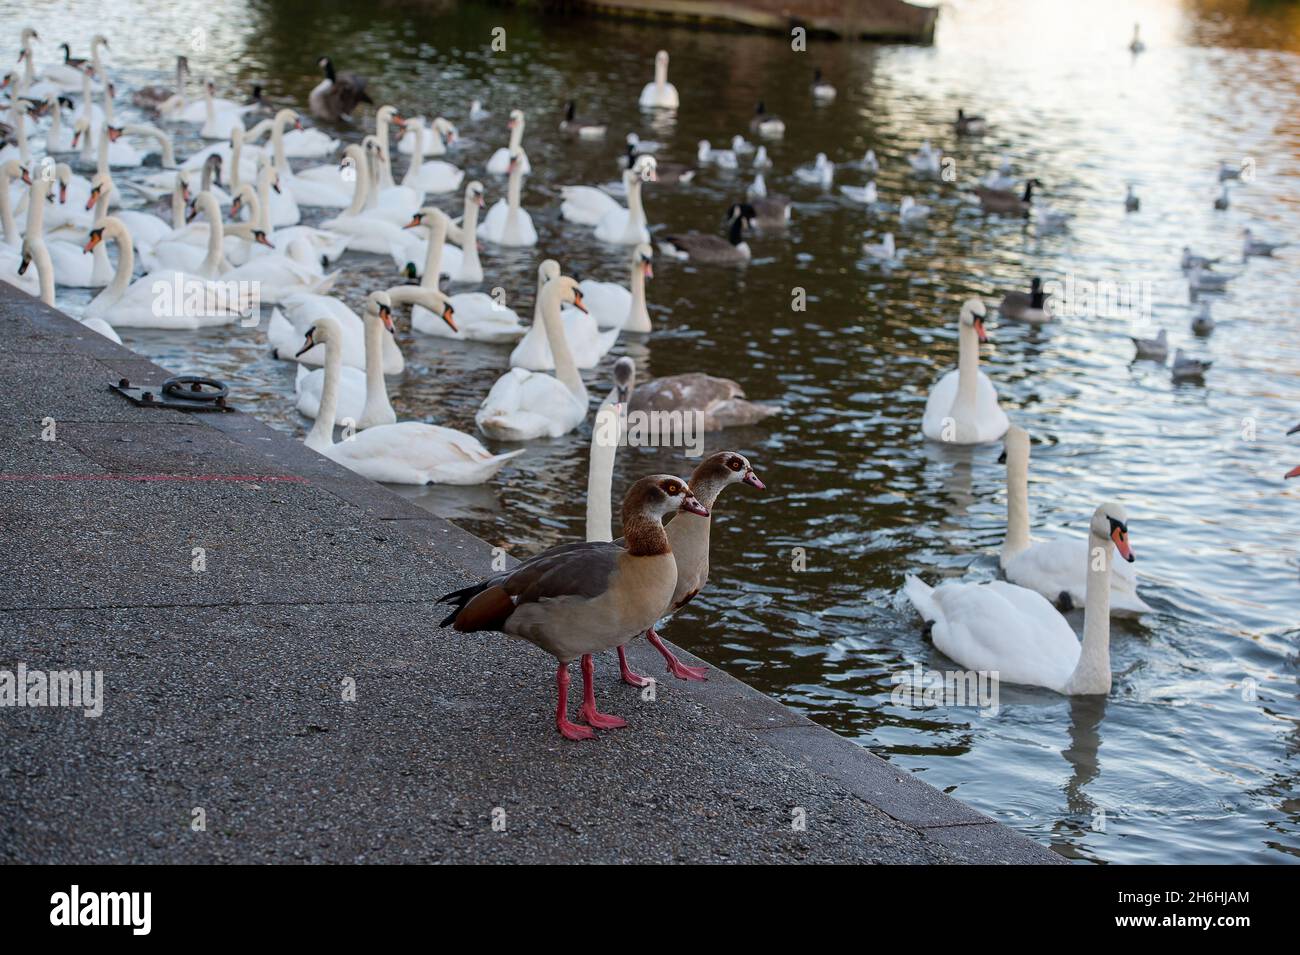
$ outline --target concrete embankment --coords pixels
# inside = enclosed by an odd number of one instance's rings
[[[631,726],[583,744],[566,743],[553,730],[553,660],[533,648],[500,636],[439,631],[433,598],[487,570],[488,545],[241,413],[205,414],[137,407],[108,388],[120,378],[158,385],[169,373],[5,285],[0,285],[0,563],[0,671],[100,671],[103,715],[52,707],[0,708],[0,860],[12,862],[223,862],[351,861],[1054,862],[1059,857],[719,671],[707,685],[660,681],[654,701],[619,683],[613,657],[597,662],[603,708],[627,717]],[[658,655],[642,644],[629,655],[642,673],[662,673]]]

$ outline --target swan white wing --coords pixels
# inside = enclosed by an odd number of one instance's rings
[[[952,408],[958,391],[958,370],[952,370],[942,376],[932,389],[926,403],[922,421],[922,430],[924,435],[932,440],[941,441],[945,438],[946,421],[952,417]]]
[[[453,164],[437,160],[422,163],[418,171],[414,173],[412,180],[409,184],[432,194],[440,194],[454,191],[459,188],[464,178],[464,172]]]
[[[572,393],[554,377],[520,368],[513,368],[495,382],[476,415],[476,424],[486,435],[504,440],[518,441],[547,436],[557,437],[577,427],[585,417],[586,409]]]
[[[978,375],[977,400],[976,405],[978,444],[996,441],[1004,436],[1010,425],[1009,419],[1001,407],[995,386],[984,372],[980,371]]]
[[[529,213],[521,207],[517,211],[517,217],[512,228],[507,229],[510,224],[508,202],[502,198],[491,207],[479,228],[479,234],[485,239],[500,245],[515,246],[527,246],[536,245],[538,240],[537,234]]]
[[[631,215],[627,209],[619,207],[603,216],[596,226],[594,234],[598,240],[614,244],[628,244],[647,243],[651,240],[648,229],[643,224],[629,235]]]
[[[508,148],[502,147],[496,150],[489,159],[485,167],[490,174],[497,175],[507,175],[509,171],[509,164],[510,156]],[[531,172],[531,165],[525,153],[522,173],[526,175]]]
[[[1055,603],[1063,592],[1068,594],[1074,606],[1081,607],[1085,603],[1088,560],[1088,545],[1086,540],[1077,538],[1057,538],[1034,543],[1005,562],[1004,571],[1008,580],[1015,584],[1033,590]],[[1117,557],[1112,546],[1111,598],[1111,613],[1145,613],[1151,609],[1136,593],[1137,578],[1134,565]]]
[[[616,283],[584,280],[578,284],[584,298],[584,305],[596,320],[598,326],[603,329],[622,328],[630,314],[632,303],[632,295],[629,290]]]
[[[367,429],[328,449],[327,456],[359,474],[381,482],[418,485],[433,483],[463,485],[482,483],[496,473],[505,462],[519,454],[522,450],[494,456],[474,437],[453,429],[417,422],[401,422]]]
[[[336,414],[339,420],[350,419],[354,422],[360,420],[364,410],[366,399],[366,378],[364,372],[352,366],[345,366],[340,369],[341,373],[338,386]],[[307,373],[301,364],[298,369],[303,372],[295,382],[297,397],[296,409],[306,417],[314,419],[318,416],[324,381],[324,368],[319,368]]]
[[[608,194],[598,188],[586,186],[563,186],[561,190],[562,203],[561,208],[561,217],[568,221],[587,226],[595,226],[608,214],[622,210],[618,202]]]
[[[497,304],[490,296],[483,293],[464,293],[450,297],[458,330],[454,332],[437,314],[418,304],[412,309],[412,327],[417,331],[435,336],[465,341],[475,341],[501,344],[518,341],[526,330],[513,310]]]
[[[283,134],[283,147],[285,156],[295,158],[316,158],[333,154],[338,148],[341,142],[316,129],[294,129]]]
[[[1001,581],[982,583],[947,582],[935,588],[931,596],[936,615],[931,633],[935,646],[965,669],[997,672],[1001,681],[1063,690],[1078,661],[1081,645],[1066,620],[1038,593]]]
[[[236,304],[227,301],[224,289],[195,275],[168,271],[147,274],[128,287],[120,296],[115,296],[111,287],[107,288],[86,307],[83,318],[98,317],[110,322],[113,326],[189,330],[230,324],[244,317]]]

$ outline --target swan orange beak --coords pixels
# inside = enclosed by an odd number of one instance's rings
[[[275,247],[261,229],[254,232],[254,238],[257,243],[271,249],[275,249]]]
[[[1128,542],[1128,533],[1125,525],[1116,523],[1112,528],[1111,537],[1117,551],[1122,558],[1129,562],[1135,561],[1135,556]]]
[[[103,228],[92,230],[83,248],[83,253],[88,253],[93,251],[103,240]]]
[[[653,266],[651,262],[647,261],[643,263],[643,271],[646,279],[653,279]]]
[[[575,289],[574,296],[574,305],[576,308],[584,313],[589,313],[589,311],[584,304],[582,293],[578,290]]]
[[[423,225],[423,213],[415,213],[410,221],[403,228],[405,229],[416,228]]]
[[[986,343],[990,340],[988,335],[982,318],[977,317],[972,321],[980,343]]]
[[[441,316],[444,321],[454,332],[460,331],[453,318],[454,310],[453,306],[449,302],[446,303]]]
[[[242,208],[242,197],[236,196],[232,201],[229,212],[231,220],[234,220],[238,215]]]
[[[1300,477],[1300,466],[1297,466],[1287,473],[1284,477],[1284,479],[1288,479],[1296,477]]]
[[[85,208],[86,211],[92,210],[98,200],[102,187],[96,186],[91,189]]]
[[[22,168],[20,177],[23,184],[31,186],[32,182],[30,172],[27,168]]]
[[[301,356],[308,351],[317,345],[314,338],[315,327],[314,326],[305,333],[304,345],[295,354],[295,358]]]
[[[393,114],[391,121],[396,127],[402,128],[407,125],[407,121],[398,114]]]
[[[60,182],[59,189],[59,199],[58,197],[59,204],[66,204],[68,187],[64,182]]]
[[[107,126],[107,132],[110,142],[115,142],[120,138],[123,133],[123,129],[120,127]]]
[[[384,305],[380,305],[378,310],[381,321],[389,333],[395,336],[396,332],[395,326],[392,320],[391,311],[391,307]]]

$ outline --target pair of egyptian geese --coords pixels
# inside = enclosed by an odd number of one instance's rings
[[[651,682],[628,668],[624,644],[643,632],[665,658],[669,671],[682,680],[705,680],[705,669],[683,665],[654,631],[657,621],[688,603],[707,582],[711,512],[720,493],[731,484],[744,483],[758,489],[765,488],[745,456],[730,450],[711,455],[695,468],[689,483],[669,474],[642,477],[629,488],[622,503],[622,540],[564,544],[548,549],[509,570],[443,596],[438,600],[455,608],[441,624],[462,632],[495,631],[521,638],[552,654],[558,660],[556,727],[569,741],[594,738],[594,730],[624,727],[627,721],[598,711],[594,693],[594,653],[617,647],[622,681],[641,688]],[[569,663],[580,658],[584,686],[578,724],[568,719]]]

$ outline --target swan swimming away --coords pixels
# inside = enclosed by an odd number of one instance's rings
[[[1095,510],[1089,525],[1082,643],[1064,618],[1049,601],[1035,591],[1002,581],[979,583],[951,581],[932,588],[913,575],[907,575],[903,591],[920,615],[930,624],[934,646],[965,669],[996,673],[1003,682],[1043,687],[1065,695],[1107,695],[1112,685],[1109,650],[1111,581],[1115,554],[1132,563],[1127,512],[1119,503],[1105,503]]]

